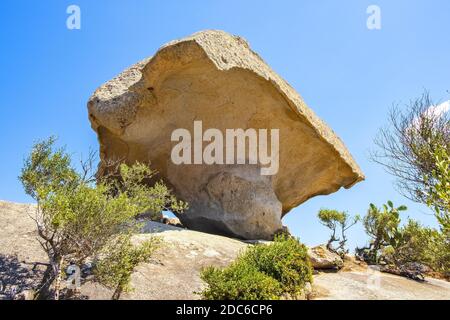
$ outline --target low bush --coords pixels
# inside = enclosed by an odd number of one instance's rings
[[[357,256],[371,264],[379,264],[387,266],[387,270],[415,279],[422,280],[428,268],[444,277],[449,277],[450,267],[450,244],[445,234],[435,229],[423,226],[416,221],[409,219],[406,224],[402,225],[399,212],[407,209],[403,206],[395,208],[390,200],[387,204],[380,209],[371,204],[367,214],[363,220],[367,234],[371,237],[371,241],[368,247],[359,249],[357,247]]]
[[[208,288],[201,293],[204,299],[209,300],[278,300],[282,293],[282,289],[280,283],[271,277],[259,271],[254,266],[238,261],[231,264],[229,267],[222,270],[214,267],[209,267],[203,270],[201,275],[202,279],[208,284]]]
[[[399,212],[407,210],[406,206],[395,207],[391,201],[389,201],[380,208],[371,203],[367,213],[363,220],[363,224],[366,232],[371,239],[368,248],[356,248],[357,256],[358,256],[370,264],[377,264],[383,261],[383,257],[380,252],[386,247],[392,244],[398,233],[399,225],[401,221]]]
[[[209,285],[201,294],[204,299],[221,300],[268,300],[286,298],[297,298],[302,295],[307,284],[312,282],[312,269],[307,254],[307,248],[296,239],[288,236],[281,235],[276,237],[273,243],[266,245],[256,245],[249,248],[243,253],[228,267],[224,269],[209,267],[202,271],[201,278]]]
[[[392,255],[386,255],[387,262],[399,267],[420,264],[429,268],[433,271],[438,273],[445,277],[449,277],[450,269],[450,247],[448,242],[442,233],[435,229],[423,226],[419,223],[410,219],[407,224],[401,227],[398,232],[392,243]],[[419,269],[418,275],[422,276]]]

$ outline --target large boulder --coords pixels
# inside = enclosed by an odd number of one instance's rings
[[[348,188],[365,178],[340,139],[306,105],[300,96],[257,55],[242,38],[222,31],[205,31],[169,43],[160,48],[154,56],[141,61],[97,89],[88,102],[89,118],[100,143],[100,175],[109,159],[122,159],[129,163],[137,161],[150,163],[179,197],[190,204],[189,210],[178,216],[184,226],[192,229],[247,239],[270,239],[282,227],[281,218],[293,208],[314,196],[333,193],[342,187]],[[195,132],[194,123],[202,125],[202,133],[211,128],[218,129],[224,136],[227,129],[254,129],[267,134],[270,143],[265,146],[272,151],[272,163],[261,161],[252,162],[248,152],[240,159],[245,164],[223,164],[219,161],[209,164],[193,159],[194,164],[173,162],[172,151],[179,141],[172,141],[172,134],[177,128]],[[190,154],[196,147],[204,148],[209,145],[205,136],[196,137],[194,132],[192,149],[186,149]],[[234,141],[230,148],[222,147],[219,153],[238,152]],[[276,135],[274,129],[279,129],[279,153],[275,152]],[[209,137],[211,144],[218,137]]]

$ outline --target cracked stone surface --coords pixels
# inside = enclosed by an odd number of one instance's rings
[[[349,188],[365,178],[343,143],[327,125],[317,117],[293,88],[279,76],[251,49],[245,40],[222,31],[203,31],[182,39],[170,42],[159,49],[154,56],[137,63],[97,89],[88,102],[89,118],[99,140],[101,161],[100,174],[107,159],[123,159],[130,164],[136,161],[149,162],[179,197],[190,203],[190,210],[177,216],[184,225],[191,229],[246,239],[271,239],[274,233],[282,227],[281,218],[292,209],[314,196],[334,193],[342,187]],[[171,134],[174,129],[183,128],[191,131],[195,120],[201,120],[204,128],[216,128],[223,132],[227,129],[279,129],[279,172],[271,176],[260,176],[260,165],[208,165],[204,164],[176,165],[171,161],[171,150],[176,143],[171,141]]]

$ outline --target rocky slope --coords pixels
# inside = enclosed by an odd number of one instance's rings
[[[135,237],[137,241],[156,235],[164,239],[164,244],[151,262],[139,266],[132,277],[133,292],[123,295],[122,299],[196,299],[200,297],[193,292],[201,290],[203,284],[199,277],[199,272],[202,267],[209,265],[224,266],[231,262],[241,250],[245,248],[248,244],[234,239],[182,229],[157,223],[149,222],[141,233]],[[36,238],[34,223],[27,214],[36,208],[32,205],[0,201],[0,298],[6,298],[13,291],[19,292],[34,287],[42,275],[43,266],[38,263],[45,263],[46,257]],[[405,278],[379,272],[356,264],[353,264],[339,272],[317,273],[314,278],[314,299],[450,299],[450,283],[441,280],[429,279],[422,284]],[[97,284],[90,282],[82,286],[82,293],[92,299],[108,299],[113,295],[111,291]]]

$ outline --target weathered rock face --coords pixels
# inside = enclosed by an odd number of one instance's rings
[[[347,188],[364,179],[362,173],[341,141],[305,104],[300,96],[282,79],[271,70],[257,54],[252,51],[243,39],[220,31],[204,31],[183,39],[171,42],[161,48],[153,57],[143,60],[99,88],[90,99],[88,105],[90,121],[99,138],[102,163],[108,159],[125,159],[128,163],[149,161],[180,198],[190,203],[190,209],[178,217],[187,228],[249,239],[270,239],[274,233],[282,227],[281,218],[293,208],[314,196],[332,193],[343,187]],[[172,131],[182,128],[192,131],[194,121],[202,121],[203,131],[211,127],[225,133],[226,129],[279,129],[279,171],[273,175],[261,175],[261,164],[242,164],[174,164],[171,158],[172,149],[177,143],[171,141]],[[205,147],[209,143],[203,142],[201,146]]]
[[[312,265],[314,269],[340,269],[344,265],[343,261],[339,255],[335,253],[328,250],[325,245],[322,245],[311,248],[308,248],[308,255]]]

